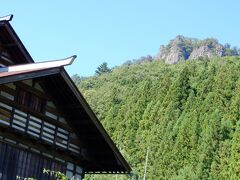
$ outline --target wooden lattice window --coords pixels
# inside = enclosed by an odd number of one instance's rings
[[[43,112],[45,102],[44,101],[44,100],[37,96],[33,94],[31,94],[30,107],[32,109],[39,112]]]
[[[25,90],[21,89],[19,89],[18,93],[18,97],[17,99],[18,103],[28,107],[33,110],[39,112],[44,112],[45,106],[45,100],[38,96]]]
[[[30,93],[21,89],[19,91],[17,101],[18,99],[18,103],[23,105],[28,106],[30,98]]]

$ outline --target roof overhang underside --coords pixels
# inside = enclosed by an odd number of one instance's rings
[[[78,136],[80,141],[82,141],[87,151],[88,156],[88,160],[83,163],[84,165],[85,173],[92,173],[96,172],[101,173],[130,173],[131,169],[130,167],[121,154],[93,112],[66,72],[61,66],[57,68],[45,69],[40,70],[17,73],[9,73],[4,76],[0,77],[0,84],[2,84],[19,81],[30,79],[34,79],[39,82],[45,87],[48,92],[55,100],[59,109],[66,115],[69,124]]]
[[[28,63],[32,63],[33,61],[32,57],[30,55],[23,44],[14,30],[8,21],[0,21],[0,43],[8,52],[11,56],[14,61],[14,64],[21,64]]]

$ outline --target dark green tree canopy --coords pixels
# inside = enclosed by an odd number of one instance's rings
[[[240,152],[239,154],[240,145],[240,57],[231,57],[208,59],[203,57],[201,60],[189,61],[172,65],[165,64],[163,61],[155,61],[137,64],[125,65],[113,69],[111,73],[107,73],[103,76],[95,76],[81,80],[79,87],[80,89],[110,135],[132,167],[134,173],[143,177],[146,151],[147,147],[150,147],[147,171],[147,179],[185,179],[193,180],[202,179],[240,179]],[[105,180],[112,179],[116,179],[115,175],[110,177],[87,177],[84,179],[100,179]],[[121,180],[129,179],[129,177],[123,176],[118,176],[117,179]]]
[[[103,62],[102,64],[98,66],[96,71],[94,72],[98,75],[101,75],[102,74],[111,72],[111,70],[108,66],[106,62]]]

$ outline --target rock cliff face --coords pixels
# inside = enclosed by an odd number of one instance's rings
[[[170,64],[174,64],[180,61],[185,61],[191,59],[197,59],[200,57],[206,57],[210,58],[215,57],[221,57],[225,55],[226,48],[215,39],[209,38],[210,39],[199,40],[191,38],[187,38],[183,36],[177,36],[175,39],[171,40],[169,44],[165,46],[164,45],[160,46],[160,51],[157,57],[157,59],[164,59],[166,63]],[[229,48],[228,51],[229,53]]]
[[[189,55],[187,52],[185,46],[184,48],[184,44],[187,39],[185,37],[181,36],[177,36],[174,40],[171,40],[169,44],[165,47],[164,45],[160,46],[160,52],[158,56],[159,59],[164,59],[166,63],[173,64],[178,62],[178,61],[187,59]]]
[[[196,59],[200,57],[206,57],[210,58],[215,57],[220,57],[224,56],[224,46],[218,43],[216,40],[212,39],[208,39],[200,42],[199,43],[197,47],[193,49],[193,50],[190,55],[189,59]]]
[[[173,40],[165,47],[166,46],[161,46],[160,49],[160,53],[159,58],[161,59],[165,59],[166,62],[170,64],[172,64],[176,63],[180,60],[184,60],[188,58],[189,55],[188,54],[185,47],[183,45],[185,42],[185,38],[182,36],[178,36]]]

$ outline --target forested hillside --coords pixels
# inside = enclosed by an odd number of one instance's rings
[[[214,59],[203,59],[199,60],[182,62],[172,65],[166,64],[162,61],[157,61],[141,64],[126,65],[113,69],[111,72],[87,78],[81,80],[78,86],[94,111],[133,169],[134,174],[139,175],[142,180],[143,175],[146,151],[147,147],[150,147],[147,174],[147,179],[151,180],[170,179],[240,179],[240,67],[240,57],[221,57]]]

